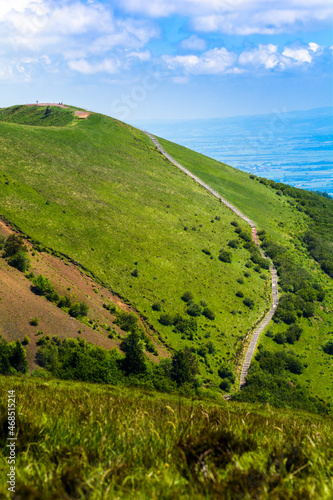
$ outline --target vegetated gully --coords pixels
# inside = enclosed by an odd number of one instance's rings
[[[272,263],[270,266],[272,289],[272,304],[270,309],[253,333],[246,353],[241,372],[239,389],[241,389],[246,383],[246,379],[254,352],[261,333],[271,320],[274,314],[278,304],[278,297],[277,274],[276,269]],[[233,211],[238,216],[241,218],[251,226],[252,236],[253,240],[258,247],[263,258],[268,258],[260,246],[257,234],[257,230],[255,224],[251,219],[247,217],[239,210],[196,176],[176,161],[167,153],[154,136],[147,132],[145,132],[162,154],[173,164],[183,171],[187,175],[192,178]]]

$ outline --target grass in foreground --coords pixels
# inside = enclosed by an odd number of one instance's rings
[[[17,427],[16,499],[101,499],[120,498],[165,499],[219,498],[294,499],[331,498],[332,487],[333,455],[332,420],[304,413],[283,412],[253,405],[220,402],[221,404],[175,398],[147,391],[54,381],[44,381],[13,377],[1,377],[1,448],[0,467],[5,472],[7,468],[7,390],[15,390]],[[1,474],[1,498],[10,498],[5,483],[5,474]]]

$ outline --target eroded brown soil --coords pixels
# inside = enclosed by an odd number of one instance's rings
[[[88,317],[91,322],[91,326],[85,325],[41,296],[35,295],[31,290],[31,282],[23,273],[8,265],[5,259],[0,259],[0,333],[8,342],[18,339],[22,341],[25,335],[29,337],[30,343],[26,348],[30,369],[37,368],[34,360],[38,347],[36,343],[39,337],[36,331],[41,331],[46,335],[56,335],[62,339],[70,337],[83,338],[87,341],[108,349],[119,347],[121,340],[126,334],[114,323],[115,317],[102,305],[109,302],[116,305],[122,310],[130,312],[131,308],[106,288],[97,283],[77,266],[72,263],[45,252],[36,252],[32,247],[31,242],[26,242],[31,260],[31,271],[36,275],[41,274],[49,278],[59,295],[68,295],[72,302],[85,302],[89,307]],[[145,326],[146,332],[154,341],[160,356],[167,356],[167,350],[158,344],[149,329]],[[0,233],[6,237],[15,231],[9,226],[0,220]],[[113,329],[114,339],[108,338],[107,326]],[[33,326],[29,323],[33,317],[38,317],[38,326]],[[148,353],[149,357],[157,362],[157,357]]]

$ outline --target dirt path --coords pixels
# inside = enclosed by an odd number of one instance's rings
[[[253,333],[251,339],[243,364],[240,380],[240,389],[245,384],[246,379],[255,349],[261,333],[271,320],[278,304],[278,298],[277,275],[275,267],[271,264],[270,268],[272,288],[272,304],[270,309],[260,324]],[[172,163],[197,182],[217,198],[220,200],[236,214],[251,226],[252,236],[253,240],[259,248],[261,254],[264,258],[268,258],[260,247],[255,223],[228,201],[222,197],[208,185],[180,164],[169,155],[159,143],[155,137],[149,133],[145,132],[162,154]]]

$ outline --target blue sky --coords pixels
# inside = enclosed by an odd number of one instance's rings
[[[0,63],[1,107],[28,102],[65,102],[108,114],[130,123],[140,119],[206,118],[277,112],[332,106],[332,55],[333,51],[332,28],[332,2],[327,0],[196,0],[49,0],[16,0],[12,2],[0,0]]]

